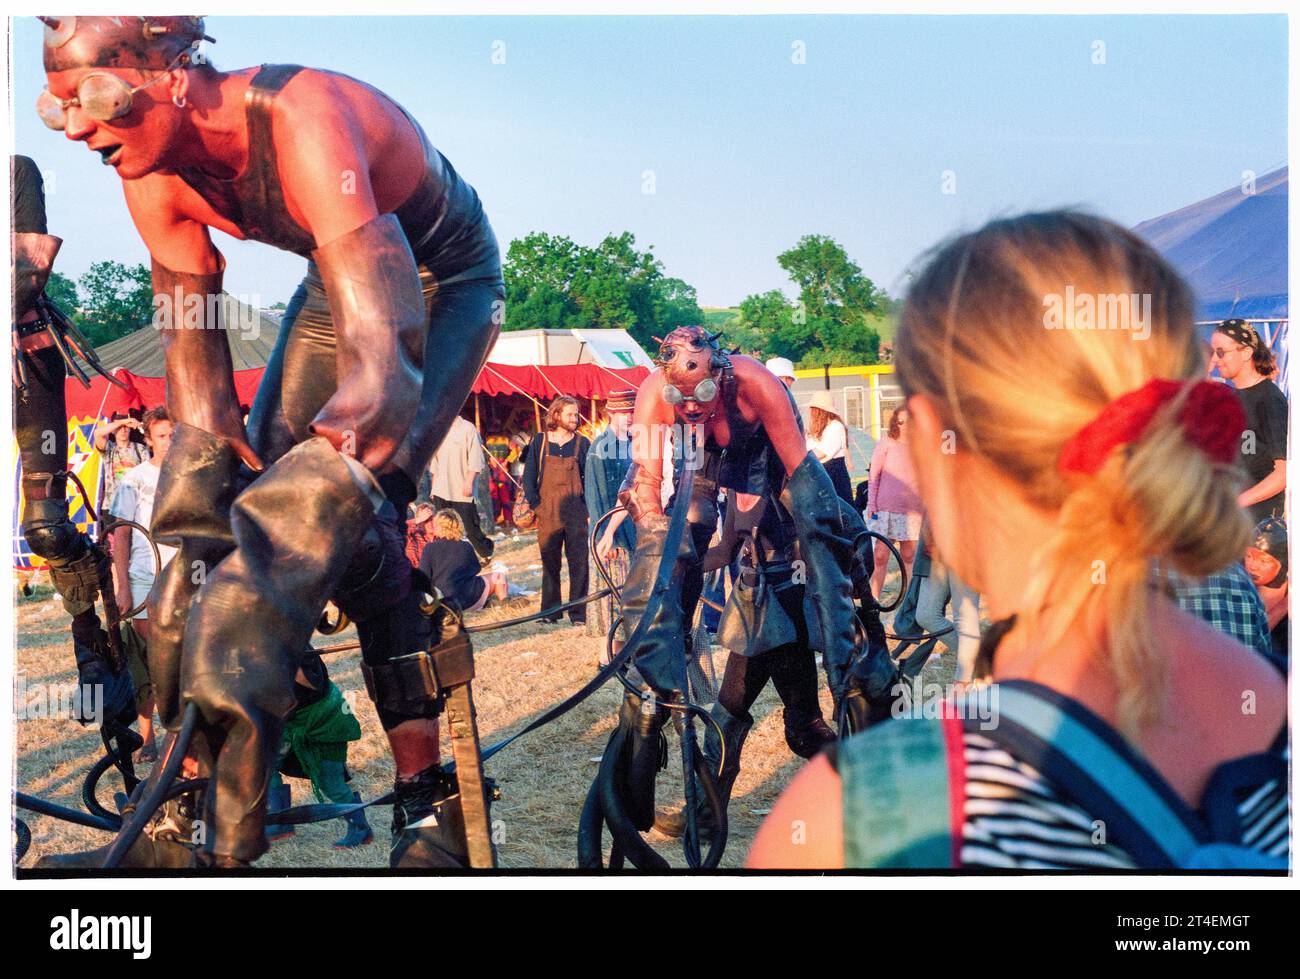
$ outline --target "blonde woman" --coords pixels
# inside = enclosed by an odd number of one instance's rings
[[[837,494],[849,504],[853,505],[853,494],[849,473],[849,447],[847,427],[835,408],[831,391],[817,391],[812,397],[810,404],[810,420],[806,443],[808,451],[813,452],[830,476]]]
[[[1117,224],[1073,212],[1050,212],[994,222],[938,250],[911,289],[900,322],[896,361],[912,424],[909,446],[934,538],[953,571],[983,595],[993,625],[980,651],[992,674],[990,724],[970,720],[968,699],[937,720],[891,719],[841,743],[798,774],[761,828],[748,862],[755,867],[923,866],[1106,870],[1169,866],[1223,867],[1230,856],[1198,845],[1212,834],[1236,834],[1230,858],[1275,859],[1289,850],[1285,682],[1269,663],[1148,587],[1155,559],[1199,578],[1238,560],[1249,540],[1250,524],[1237,501],[1241,480],[1234,463],[1244,419],[1227,387],[1203,379],[1189,288],[1150,246]],[[1048,729],[1052,747],[1077,737],[1105,749],[1105,764],[1062,768],[1050,750],[1030,758],[1008,716],[1024,716],[1027,702],[1077,726]],[[1076,296],[1140,296],[1151,303],[1142,334],[1046,315],[1067,288]],[[1158,806],[1179,820],[1152,834],[1150,819],[1124,824],[1110,817],[1114,804],[1148,815]],[[922,827],[930,836],[910,849],[887,838],[886,823],[903,835]],[[928,790],[941,807],[892,802]],[[873,763],[888,755],[910,783]],[[791,844],[791,820],[802,820],[802,846]],[[1233,769],[1242,779],[1226,793],[1221,776]],[[1116,799],[1119,773],[1130,791]]]
[[[465,538],[463,523],[457,512],[448,508],[437,510],[432,519],[434,537],[426,544],[420,557],[419,566],[434,587],[464,612],[482,610],[492,598],[503,601],[509,597],[510,591],[506,573],[499,571],[481,571],[480,562],[472,546]]]

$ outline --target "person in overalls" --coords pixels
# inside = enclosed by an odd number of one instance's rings
[[[569,602],[587,595],[589,568],[587,549],[588,517],[583,489],[583,476],[590,442],[577,432],[580,422],[578,403],[573,397],[560,396],[553,401],[548,410],[543,431],[534,436],[528,454],[523,483],[528,501],[538,515],[538,544],[543,565],[542,610],[553,609],[561,604],[561,555],[567,563],[570,581]],[[573,625],[586,625],[586,611],[583,605],[569,610],[568,615]],[[557,623],[563,617],[558,613],[542,618],[542,622]]]

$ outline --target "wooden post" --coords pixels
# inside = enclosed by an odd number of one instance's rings
[[[481,394],[477,393],[475,395],[475,426],[481,436]]]
[[[540,406],[536,399],[532,399],[535,417],[535,426],[537,431],[541,431],[542,427],[540,411]]]

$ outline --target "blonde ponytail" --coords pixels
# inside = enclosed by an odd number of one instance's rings
[[[966,451],[985,457],[1018,484],[1029,503],[1057,514],[1055,529],[1028,557],[1028,583],[1018,621],[1048,651],[1070,630],[1104,620],[1108,663],[1118,689],[1120,726],[1128,736],[1159,719],[1164,709],[1171,654],[1152,627],[1152,567],[1155,559],[1193,577],[1214,573],[1243,555],[1250,527],[1237,501],[1238,475],[1191,443],[1178,417],[1194,383],[1203,377],[1189,290],[1169,265],[1144,242],[1118,225],[1077,212],[1049,212],[993,223],[940,249],[917,279],[905,303],[895,348],[898,371],[905,393],[930,396]],[[1188,382],[1155,414],[1139,437],[1113,450],[1091,475],[1060,472],[1062,448],[1110,403],[1155,378]],[[1061,292],[1099,297],[1137,296],[1146,312],[1140,337],[1131,330],[1046,321],[1044,311]]]

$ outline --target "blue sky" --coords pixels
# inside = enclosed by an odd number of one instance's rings
[[[504,249],[511,239],[539,229],[592,244],[608,232],[631,231],[663,260],[668,273],[696,285],[702,305],[733,305],[750,293],[791,287],[775,257],[808,232],[833,235],[875,281],[897,295],[909,264],[939,239],[999,214],[1063,205],[1082,205],[1130,225],[1228,188],[1248,169],[1261,174],[1286,163],[1287,24],[1283,16],[1151,16],[877,16],[208,18],[211,58],[223,69],[269,62],[294,62],[351,73],[390,93],[419,119],[433,142],[478,189]],[[119,178],[87,150],[42,127],[32,107],[42,84],[39,22],[21,17],[12,31],[16,151],[33,156],[48,176],[50,231],[66,239],[58,268],[77,276],[96,260],[148,261],[123,204]],[[226,289],[270,302],[287,301],[304,270],[301,258],[215,235],[229,262]],[[956,194],[941,193],[944,171],[955,173]],[[504,42],[505,64],[493,64],[494,42]],[[804,42],[805,63],[792,63],[795,41]],[[1105,44],[1105,64],[1093,64],[1096,41]],[[654,194],[643,193],[645,171],[654,171]]]

